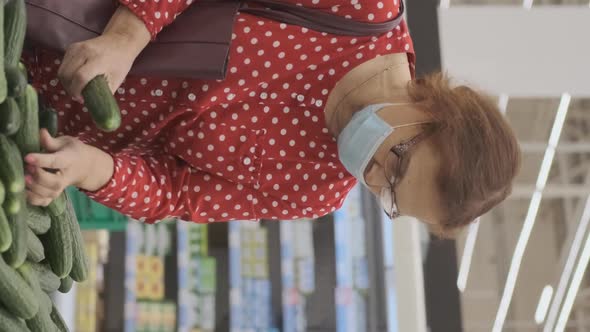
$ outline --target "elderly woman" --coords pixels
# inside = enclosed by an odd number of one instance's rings
[[[413,46],[405,21],[393,30],[376,37],[337,36],[242,13],[237,18],[229,57],[228,74],[225,80],[190,80],[173,78],[127,76],[134,59],[153,38],[192,2],[184,0],[150,1],[120,0],[121,5],[100,37],[72,45],[63,58],[44,49],[37,49],[26,60],[33,82],[48,103],[59,111],[59,137],[54,138],[42,130],[42,144],[48,153],[27,155],[27,193],[30,204],[46,205],[69,184],[79,187],[95,200],[141,221],[152,222],[171,216],[200,223],[235,220],[318,218],[338,209],[358,180],[376,196],[390,217],[405,215],[416,217],[443,235],[463,227],[507,197],[519,166],[520,155],[514,134],[492,101],[465,86],[451,87],[448,78],[439,73],[415,80]],[[97,74],[105,74],[120,106],[123,124],[116,132],[104,133],[97,130],[82,103],[81,89]],[[383,22],[397,15],[401,4],[396,0],[284,0],[364,22]],[[56,174],[45,172],[44,168],[60,169]]]

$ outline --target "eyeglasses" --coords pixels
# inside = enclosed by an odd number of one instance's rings
[[[419,134],[392,147],[389,152],[386,158],[384,168],[384,175],[390,187],[383,187],[380,196],[381,204],[387,216],[391,219],[397,218],[401,215],[397,206],[397,201],[395,193],[395,189],[401,180],[405,175],[409,166],[410,157],[413,147],[419,143],[432,132],[429,130],[425,130]],[[391,156],[394,155],[397,162]],[[371,168],[368,166],[367,170]]]

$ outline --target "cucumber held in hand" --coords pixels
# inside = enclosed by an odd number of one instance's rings
[[[24,176],[23,162],[17,147],[15,143],[9,138],[2,134],[0,134],[0,179],[4,184],[7,193],[19,193],[23,191],[25,187]],[[18,155],[18,159],[14,157]]]
[[[99,75],[90,81],[82,91],[84,102],[98,128],[104,131],[109,132],[117,130],[121,123],[121,114],[117,103],[109,87],[104,75]]]
[[[14,98],[8,97],[0,106],[0,133],[5,135],[10,136],[16,133],[21,128],[22,122],[22,115],[18,105]]]

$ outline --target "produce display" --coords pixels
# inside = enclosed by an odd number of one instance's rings
[[[48,295],[53,291],[68,292],[74,282],[82,282],[88,278],[88,260],[76,214],[65,192],[44,208],[31,206],[26,202],[23,157],[29,153],[42,152],[39,140],[39,128],[47,128],[55,137],[57,129],[57,115],[54,110],[39,105],[37,93],[28,82],[26,67],[20,62],[26,30],[26,13],[24,0],[10,0],[0,2],[0,42],[0,57],[5,60],[0,63],[0,205],[0,327],[0,331],[30,331],[37,332],[69,331]],[[107,131],[115,130],[120,124],[120,112],[104,77],[100,76],[92,80],[83,91],[86,104],[95,122],[100,129]]]

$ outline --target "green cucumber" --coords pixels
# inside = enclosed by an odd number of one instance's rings
[[[51,300],[48,295],[39,290],[38,295],[40,302],[39,309],[36,315],[30,319],[26,319],[26,324],[31,332],[53,332],[57,331],[57,328],[53,322],[51,317],[51,313],[53,306]]]
[[[49,134],[53,137],[56,137],[58,132],[58,115],[56,111],[52,108],[46,108],[42,110],[40,107],[39,112],[39,122],[40,128],[44,128],[48,130]]]
[[[15,159],[14,156],[20,154],[16,145],[11,139],[0,133],[0,179],[4,184],[7,193],[20,193],[25,189],[24,172],[22,158]]]
[[[70,275],[72,279],[78,282],[82,282],[86,280],[88,276],[89,264],[79,223],[70,199],[68,198],[66,204],[66,211],[67,219],[69,222],[72,240],[72,247],[73,257],[72,268]]]
[[[15,142],[19,148],[22,156],[24,156],[30,153],[36,153],[41,151],[40,142],[39,129],[38,98],[35,89],[30,85],[28,85],[25,92],[24,96],[18,98],[18,102],[22,120],[22,124],[20,128],[16,133],[14,137]]]
[[[10,312],[18,317],[25,319],[30,319],[39,311],[39,304],[37,300],[36,295],[33,290],[21,276],[13,269],[5,263],[4,259],[0,256],[0,301]]]
[[[1,207],[0,209],[0,252],[2,253],[7,251],[10,247],[12,243],[12,232],[6,215],[4,211]]]
[[[14,135],[20,129],[23,122],[22,119],[22,115],[18,105],[14,98],[8,97],[0,106],[0,133],[5,135],[10,136]]]
[[[44,234],[49,230],[51,224],[51,220],[49,214],[43,208],[36,206],[31,205],[27,205],[27,213],[28,211],[27,223],[30,229],[37,235]]]
[[[4,60],[7,66],[17,67],[19,61],[23,50],[26,28],[26,8],[24,0],[10,0],[5,6],[4,11]]]
[[[0,103],[4,102],[7,96],[7,85],[4,66],[4,61],[0,61]],[[0,41],[4,41],[4,6],[0,6]],[[4,42],[0,42],[0,59],[4,59],[5,52],[4,47]]]
[[[39,263],[45,259],[45,255],[43,246],[41,242],[31,229],[27,227],[27,259],[33,262]]]
[[[64,293],[68,293],[71,289],[73,285],[73,280],[70,276],[66,276],[66,277],[61,279],[60,283],[60,287],[58,288],[59,292]]]
[[[69,332],[69,330],[63,318],[56,307],[53,304],[51,315],[51,317],[59,332]]]
[[[26,200],[24,192],[17,193],[7,193],[4,201],[2,206],[7,216],[15,215],[20,213],[21,209],[25,209],[26,204]]]
[[[60,214],[62,215],[51,217],[51,226],[48,232],[43,236],[43,240],[46,256],[53,272],[60,278],[63,278],[71,272],[73,263],[72,242],[69,222],[65,213]]]
[[[17,270],[17,271],[21,276],[27,283],[36,294],[42,291],[40,286],[39,279],[36,272],[28,262],[26,262],[20,266]]]
[[[7,66],[5,68],[5,72],[7,84],[7,96],[16,98],[22,96],[25,92],[27,85],[27,78],[17,67]]]
[[[14,317],[14,315],[2,307],[0,305],[0,331],[15,332],[29,332],[28,328],[22,320],[18,318]]]
[[[26,67],[23,63],[19,61],[18,66],[18,68],[26,79],[28,83],[28,72]]]
[[[59,216],[63,215],[66,209],[66,193],[62,192],[59,196],[52,201],[46,208],[47,211],[51,217]]]
[[[5,198],[5,189],[3,184],[0,180],[0,205],[4,202]]]
[[[47,293],[52,293],[56,291],[60,286],[60,278],[53,273],[49,265],[45,263],[30,263],[31,267],[36,271],[40,284],[42,290]]]
[[[100,75],[91,80],[82,91],[84,102],[98,128],[107,132],[111,132],[117,129],[121,123],[121,116],[119,107],[109,87],[104,75]]]
[[[12,233],[12,243],[9,249],[2,254],[7,264],[14,268],[20,267],[25,261],[27,257],[27,228],[25,216],[26,216],[26,211],[22,211],[14,215],[8,216],[9,225]]]
[[[40,309],[43,308],[47,313],[48,315],[52,311],[53,305],[51,298],[44,293],[42,294],[46,296],[40,296]],[[39,289],[40,291],[42,290],[40,289]]]

